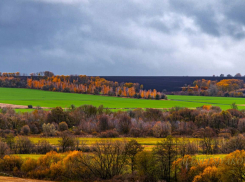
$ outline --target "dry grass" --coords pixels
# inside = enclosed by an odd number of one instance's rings
[[[52,182],[50,181],[36,180],[30,179],[18,178],[8,177],[0,176],[0,182]]]

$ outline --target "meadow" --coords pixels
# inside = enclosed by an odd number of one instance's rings
[[[228,155],[226,154],[215,154],[211,155],[201,154],[197,154],[192,156],[194,158],[195,158],[200,161],[211,158],[218,158],[222,159],[226,157]],[[12,154],[13,156],[17,156],[23,159],[30,158],[37,160],[41,157],[45,155],[46,154]],[[65,156],[65,154],[61,154],[64,156]]]
[[[128,137],[118,138],[91,138],[81,137],[79,138],[80,144],[84,143],[83,144],[90,146],[96,143],[96,142],[105,141],[109,141],[107,140],[114,141],[129,141],[133,139],[143,146],[145,151],[152,151],[152,149],[157,143],[162,141],[166,139],[164,138],[132,138]],[[42,138],[33,136],[28,138],[35,144],[37,144],[39,140],[44,140],[48,141],[51,145],[55,145],[55,146],[59,145],[59,142],[60,138],[56,137]],[[200,141],[203,139],[197,138],[188,138],[188,140],[192,142],[196,141]],[[183,140],[184,139],[180,137],[178,142],[182,142]]]
[[[80,137],[79,140],[86,143],[87,145],[91,145],[98,141],[104,141],[108,140],[117,141],[117,140],[122,141],[126,140],[127,141],[134,139],[140,144],[143,145],[150,145],[154,146],[155,145],[163,140],[165,140],[165,138],[132,138],[128,137],[118,138],[90,138]],[[29,137],[30,140],[34,143],[38,143],[39,140],[47,140],[50,144],[54,145],[58,145],[60,138],[56,137],[45,138],[35,137]],[[199,141],[202,139],[198,138],[188,138],[191,142],[195,141]],[[182,138],[178,138],[180,142],[184,139]]]
[[[236,103],[238,107],[238,109],[245,109],[245,98],[224,97],[220,97],[204,96],[194,96],[176,95],[168,95],[168,99],[172,100],[173,101],[185,102],[194,103],[199,103],[202,105],[212,105],[221,107],[223,109],[230,109],[230,105],[233,103]]]
[[[30,105],[37,106],[46,107],[50,108],[58,106],[65,108],[67,108],[72,105],[79,106],[86,104],[97,106],[104,105],[104,107],[115,109],[145,108],[161,108],[182,107],[194,108],[199,107],[203,105],[212,105],[221,107],[223,109],[229,109],[231,104],[235,102],[238,106],[239,109],[245,109],[245,99],[243,98],[212,97],[194,96],[186,96],[172,95],[168,95],[168,100],[155,100],[137,99],[116,97],[95,95],[82,94],[68,93],[45,91],[28,89],[12,88],[0,88],[0,103],[20,105]],[[32,110],[19,109],[20,112],[30,111]]]

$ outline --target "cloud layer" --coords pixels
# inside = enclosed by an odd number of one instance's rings
[[[13,0],[9,1],[0,1],[0,71],[5,72],[21,71],[23,73],[27,73],[48,70],[61,74],[114,75],[170,76],[179,75],[210,75],[224,73],[234,74],[240,72],[244,74],[245,59],[245,1],[241,0],[230,1],[226,0],[208,0],[204,1],[188,0],[118,0],[114,1],[110,0]]]

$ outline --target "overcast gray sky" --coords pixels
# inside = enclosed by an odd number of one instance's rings
[[[208,0],[202,1],[192,0],[66,0],[0,0],[0,72],[15,72],[28,73],[49,70],[57,74],[79,74],[109,76],[113,75],[124,76],[181,76],[204,75],[234,74],[239,72],[245,75],[245,0]]]

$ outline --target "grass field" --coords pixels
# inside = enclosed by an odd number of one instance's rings
[[[198,154],[200,155],[195,155],[195,157],[199,160],[213,158],[218,158],[222,159],[228,154],[218,154],[210,155],[206,155]]]
[[[185,102],[194,103],[200,103],[200,105],[213,105],[221,107],[223,109],[230,109],[230,105],[235,102],[238,106],[239,109],[245,109],[245,98],[241,98],[225,97],[219,97],[201,96],[192,96],[174,95],[168,95],[168,99],[170,99],[173,101]]]
[[[226,157],[227,154],[217,154],[209,155],[201,154],[197,154],[199,155],[194,155],[192,156],[198,160],[203,160],[211,158],[218,158],[222,159]],[[31,158],[36,160],[41,157],[45,155],[43,154],[13,154],[13,156],[18,156],[22,158],[22,159]],[[63,156],[65,156],[64,154]]]
[[[124,140],[128,141],[132,139],[134,139],[139,143],[142,145],[153,145],[153,146],[157,144],[157,143],[162,141],[166,139],[164,138],[79,138],[80,141],[82,141],[86,142],[87,145],[91,145],[98,141],[103,141],[110,140],[115,141],[119,140],[120,141],[124,141]],[[30,137],[29,138],[33,143],[37,143],[40,140],[47,140],[50,144],[54,145],[58,145],[58,141],[61,139],[57,137],[48,138]],[[191,141],[196,141],[201,140],[200,138],[187,138]],[[180,143],[182,140],[182,138],[179,138]]]
[[[238,105],[238,109],[245,109],[245,99],[243,98],[212,97],[192,96],[184,96],[170,95],[168,96],[169,100],[151,100],[139,99],[123,98],[106,96],[92,95],[83,94],[67,93],[55,92],[36,90],[27,89],[11,88],[0,88],[0,103],[3,103],[19,105],[29,105],[45,107],[53,107],[60,106],[66,108],[71,105],[80,106],[86,104],[94,105],[95,106],[104,105],[104,107],[113,108],[169,108],[177,106],[182,107],[195,108],[201,106],[205,104],[210,104],[221,107],[223,109],[229,109],[231,104],[235,101]],[[28,110],[18,109],[17,111],[23,112],[32,110]]]
[[[144,150],[149,151],[153,150],[152,149],[157,143],[162,141],[166,139],[164,138],[79,138],[80,142],[82,142],[89,146],[97,142],[109,140],[114,141],[120,140],[118,141],[124,141],[124,140],[128,141],[132,139],[134,139],[144,147]],[[45,138],[33,137],[29,137],[32,142],[36,144],[38,141],[43,140],[47,140],[50,144],[54,145],[58,145],[59,143],[60,138],[56,137],[50,138]],[[199,138],[187,138],[191,141],[197,141],[202,140]],[[179,142],[183,141],[182,140],[182,138],[179,138]]]
[[[36,160],[41,157],[45,155],[43,154],[14,154],[11,156],[19,156],[21,158],[26,159],[24,158],[29,158],[36,159]]]
[[[28,89],[6,88],[0,88],[0,103],[5,103],[19,105],[29,105],[47,107],[53,107],[60,106],[64,108],[69,106],[73,104],[76,106],[78,106],[86,104],[90,104],[96,106],[103,105],[109,108],[168,108],[176,106],[187,107],[196,107],[201,105],[197,103],[182,102],[167,100],[152,100],[138,99],[124,98],[105,96],[81,94],[54,92],[35,90]]]

